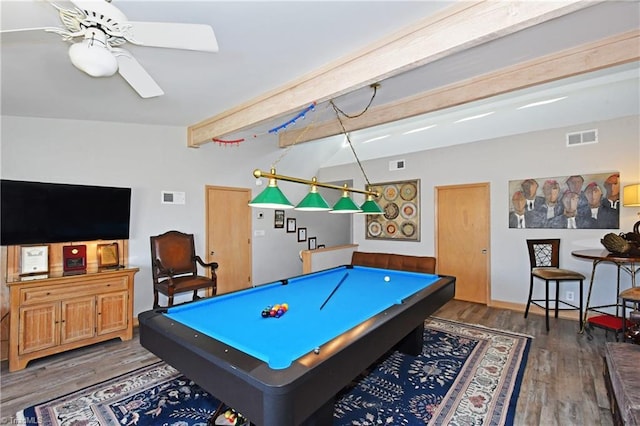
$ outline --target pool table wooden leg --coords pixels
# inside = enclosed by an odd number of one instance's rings
[[[417,327],[412,331],[408,334],[397,344],[395,349],[405,354],[413,356],[417,356],[421,354],[423,349],[424,327],[424,322],[421,325]]]

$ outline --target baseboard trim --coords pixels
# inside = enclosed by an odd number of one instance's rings
[[[526,308],[526,304],[497,300],[492,299],[488,305],[489,307],[506,309],[510,310],[524,313]],[[573,311],[559,311],[559,317],[565,319],[580,321],[579,315],[577,310]],[[529,312],[531,314],[540,315],[545,316],[545,310],[536,306],[531,304]],[[554,314],[550,309],[550,317]]]

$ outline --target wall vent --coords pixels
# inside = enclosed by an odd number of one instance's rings
[[[393,171],[405,169],[406,165],[406,161],[404,159],[400,160],[393,160],[389,162],[389,171]]]
[[[179,204],[184,205],[186,200],[185,192],[169,191],[161,191],[161,204]]]
[[[576,132],[566,134],[566,142],[568,147],[580,145],[598,143],[598,131],[599,130],[595,129]]]

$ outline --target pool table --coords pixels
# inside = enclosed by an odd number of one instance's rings
[[[416,356],[422,351],[424,320],[454,296],[455,277],[346,265],[323,271],[281,280],[247,289],[168,308],[159,308],[139,314],[141,344],[215,396],[240,412],[254,424],[263,426],[314,425],[332,425],[333,404],[337,393],[361,372],[393,348]],[[281,317],[263,317],[262,312],[266,306],[288,303],[288,309]]]

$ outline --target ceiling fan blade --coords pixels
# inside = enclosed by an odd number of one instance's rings
[[[122,49],[113,49],[119,66],[118,72],[142,98],[148,98],[160,96],[164,94],[163,90],[158,85],[148,73],[134,57],[128,52]]]
[[[176,23],[144,22],[135,22],[129,21],[131,28],[126,37],[128,41],[134,44],[145,46],[213,52],[218,52],[218,44],[213,30],[210,25],[198,24]]]
[[[26,42],[43,41],[52,37],[46,33],[49,32],[55,32],[60,30],[54,27],[40,27],[38,28],[27,28],[7,30],[0,30],[0,36],[3,42],[6,41],[19,41]]]

